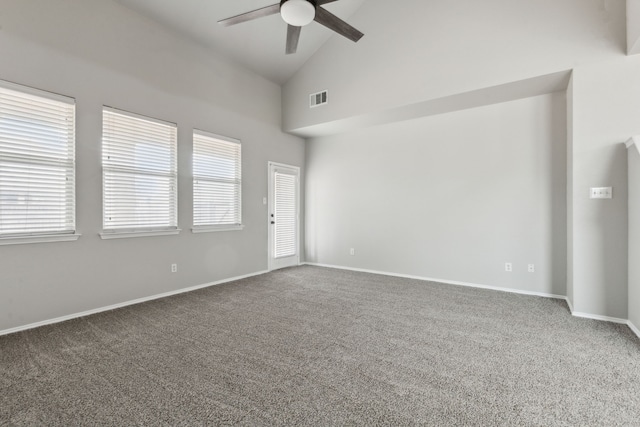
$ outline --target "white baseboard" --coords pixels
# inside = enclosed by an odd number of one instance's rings
[[[565,296],[539,292],[513,289],[464,282],[433,278],[429,278],[421,276],[410,275],[373,270],[347,267],[341,266],[305,262],[304,264],[313,266],[361,272],[369,273],[387,276],[434,282],[452,285],[491,290],[525,295],[566,300]]]
[[[573,314],[574,310],[572,301],[567,297],[565,297],[565,300],[568,306],[571,313]]]
[[[625,319],[606,316],[592,314],[579,312],[574,311],[573,305],[571,301],[567,298],[567,302],[572,316],[576,317],[609,322],[628,325],[633,331],[635,328],[630,321]],[[640,338],[640,333],[639,335],[636,328],[636,333]]]
[[[405,278],[461,286],[541,297],[565,300],[573,316],[628,325],[631,330],[640,338],[640,329],[629,320],[604,316],[575,312],[571,301],[565,296],[529,291],[520,290],[447,280],[373,270],[315,263],[305,262],[299,265],[307,265],[344,270],[377,274],[387,276]],[[16,327],[0,331],[0,336],[6,335],[39,327],[58,323],[124,307],[193,291],[268,273],[269,271],[265,270],[257,272],[204,284],[128,301],[116,304],[69,315]]]
[[[628,327],[635,333],[638,338],[640,338],[640,329],[637,327],[629,320],[627,323]]]
[[[612,317],[592,314],[572,311],[572,315],[575,317],[590,319],[615,323],[622,324],[628,324],[628,320],[626,319]]]
[[[205,284],[163,293],[124,302],[108,306],[77,313],[56,318],[29,324],[5,330],[0,330],[0,336],[6,335],[22,331],[39,327],[58,323],[86,316],[146,302],[158,299],[180,294],[239,280],[264,274],[268,272],[267,270],[221,280]]]
[[[624,319],[578,312],[574,311],[572,302],[566,296],[544,293],[491,286],[455,281],[394,273],[367,269],[354,268],[348,267],[324,264],[306,262],[301,265],[307,265],[344,270],[377,274],[387,276],[420,280],[460,286],[484,289],[526,295],[565,300],[566,301],[572,315],[576,317],[628,325],[637,336],[640,337],[640,330],[629,321]]]

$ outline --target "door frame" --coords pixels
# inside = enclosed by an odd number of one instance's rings
[[[301,224],[300,213],[300,196],[301,192],[300,185],[300,167],[271,161],[268,161],[268,201],[267,205],[268,247],[268,271],[272,271],[275,269],[274,264],[274,228],[271,223],[271,215],[275,208],[275,193],[274,195],[275,184],[274,180],[276,168],[290,169],[296,172],[297,179],[296,186],[296,237],[295,241],[296,247],[296,265],[300,265],[300,252],[301,248],[300,237],[300,228]]]

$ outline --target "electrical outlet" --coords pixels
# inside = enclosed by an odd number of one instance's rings
[[[535,272],[535,268],[534,264],[528,264],[528,271],[529,273],[533,273]]]
[[[505,263],[505,271],[508,272],[512,272],[512,264],[510,263]]]
[[[176,273],[177,271],[177,264],[172,264],[171,267],[171,271],[172,273]]]
[[[355,255],[355,250],[356,249],[352,248],[350,250],[350,255],[353,255],[351,256]]]

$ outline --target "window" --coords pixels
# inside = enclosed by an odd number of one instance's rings
[[[75,101],[70,98],[0,81],[0,244],[71,240],[76,240],[79,236],[75,232]]]
[[[103,114],[102,163],[103,167],[103,229],[102,238],[112,238],[151,235],[178,234],[177,223],[177,130],[176,125],[104,107]]]
[[[193,168],[194,232],[241,229],[241,144],[238,140],[206,133],[201,131],[194,131],[193,140]]]

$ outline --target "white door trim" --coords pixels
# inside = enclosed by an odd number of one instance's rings
[[[279,168],[293,170],[297,176],[296,189],[296,260],[295,265],[300,265],[300,250],[301,246],[300,241],[300,192],[300,167],[276,162],[268,161],[268,205],[267,214],[268,236],[268,271],[273,271],[276,267],[274,261],[274,229],[271,223],[272,219],[271,215],[274,211],[275,194],[274,193],[274,185],[275,169]]]

